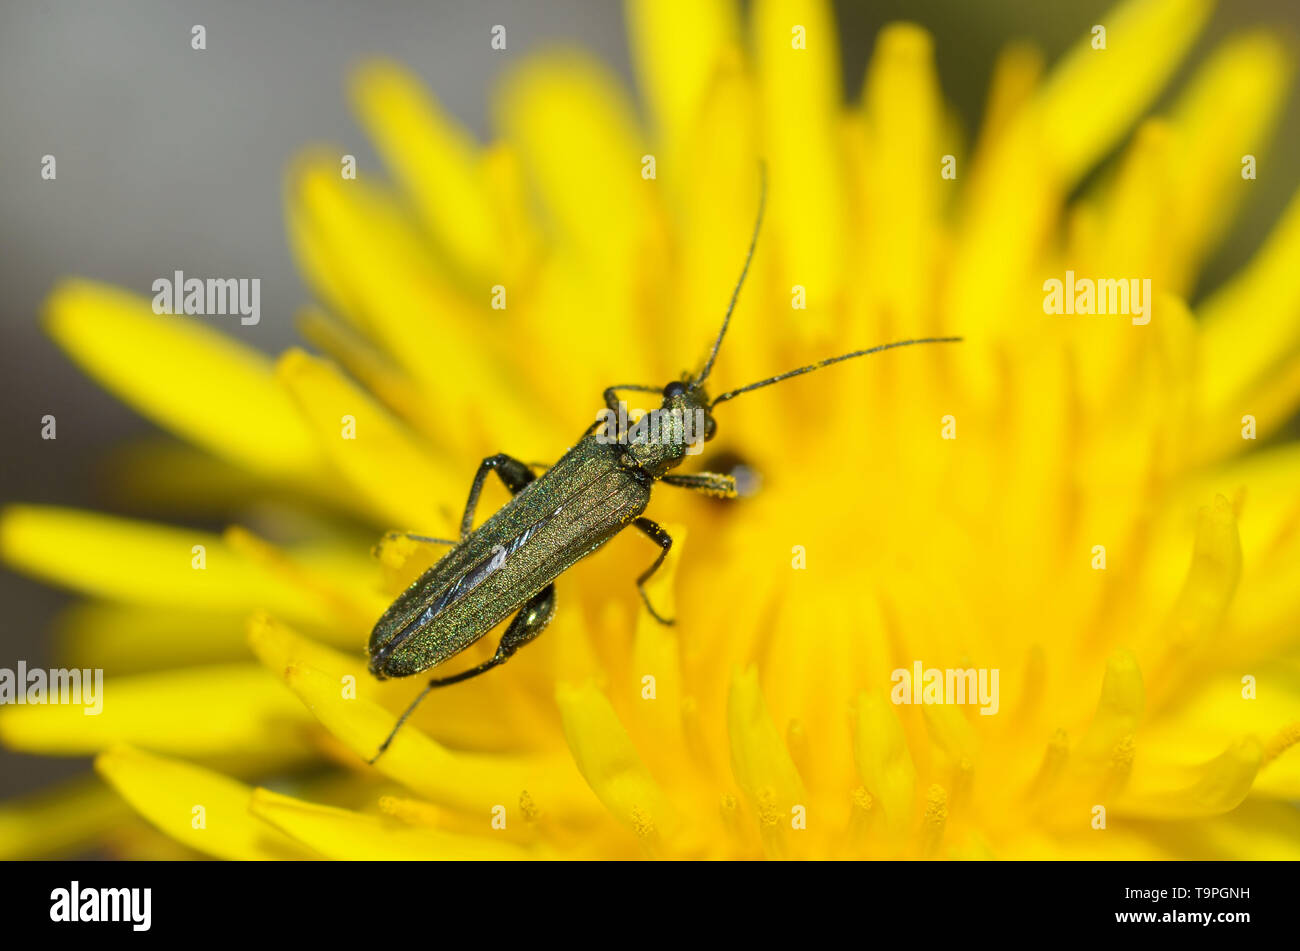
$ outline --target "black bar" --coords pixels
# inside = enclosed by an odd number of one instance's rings
[[[545,869],[495,863],[426,863],[0,862],[0,924],[7,939],[31,933],[131,939],[155,936],[340,938],[348,934],[397,937],[414,928],[435,944],[467,929],[514,930],[544,942],[566,934],[591,938],[656,931],[664,942],[681,940],[699,926],[731,937],[786,926],[809,928],[804,944],[830,938],[830,924],[867,944],[898,934],[901,926],[919,944],[938,938],[1038,938],[1056,941],[1085,935],[1185,939],[1200,934],[1228,940],[1250,932],[1275,933],[1295,928],[1296,866],[1291,863],[1170,862],[1166,863],[1012,862],[925,863],[557,863]],[[61,888],[70,900],[74,880],[84,908],[99,906],[101,892],[87,900],[88,889],[150,889],[148,930],[136,930],[132,922],[51,921]]]

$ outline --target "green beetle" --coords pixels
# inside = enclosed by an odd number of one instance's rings
[[[461,673],[432,680],[400,718],[371,763],[387,749],[403,723],[429,691],[474,677],[503,663],[545,629],[555,612],[555,579],[576,562],[597,550],[631,524],[660,546],[657,558],[636,580],[647,609],[661,623],[672,624],[652,606],[643,586],[665,559],[673,540],[663,528],[643,515],[656,482],[733,498],[737,490],[731,476],[712,473],[678,474],[671,472],[717,433],[713,407],[736,396],[841,361],[900,346],[959,341],[959,337],[922,338],[894,342],[824,360],[709,398],[703,386],[711,371],[754,254],[765,202],[761,199],[748,255],[704,369],[661,387],[631,384],[605,389],[606,411],[556,463],[535,476],[532,466],[504,454],[491,455],[480,464],[470,490],[458,541],[408,535],[415,540],[451,545],[451,550],[407,588],[380,617],[369,640],[369,672],[381,679],[414,675],[436,667],[468,647],[513,613],[493,657]],[[614,420],[627,418],[617,396],[621,390],[660,393],[663,404],[630,434]],[[489,473],[495,471],[513,498],[475,530],[472,525],[482,487]]]

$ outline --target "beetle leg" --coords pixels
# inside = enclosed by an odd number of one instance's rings
[[[403,531],[389,531],[383,537],[382,544],[397,539],[406,539],[420,543],[437,544],[452,546],[459,544],[456,540],[439,538]]]
[[[399,730],[415,709],[433,689],[461,682],[479,675],[505,662],[521,647],[537,637],[554,617],[556,600],[553,582],[526,602],[513,619],[501,639],[493,657],[483,663],[454,675],[432,679],[399,718],[396,724],[375,755],[369,762],[373,765],[388,748]]]
[[[662,387],[637,384],[622,384],[608,387],[604,391],[604,398],[607,408],[617,414],[619,408],[618,391],[623,390],[658,393],[662,393]]]
[[[620,402],[618,396],[618,391],[623,390],[643,392],[661,393],[662,387],[637,384],[622,384],[609,387],[604,390],[603,395],[606,406],[615,418],[619,418]],[[605,421],[598,416],[596,420],[588,429],[584,435],[591,433]],[[615,435],[607,430],[605,435],[610,436]]]
[[[496,471],[501,480],[513,496],[535,478],[529,466],[503,453],[498,453],[483,460],[478,469],[471,487],[461,525],[461,540],[463,541],[470,533],[479,497],[487,475],[491,471]]]
[[[664,625],[672,625],[675,620],[664,618],[655,610],[644,589],[644,584],[662,564],[672,546],[672,538],[663,528],[653,521],[644,517],[638,517],[632,523],[649,538],[661,546],[660,552],[654,563],[637,578],[637,586],[645,605],[655,620]]]
[[[454,540],[437,538],[413,533],[398,531],[390,531],[384,535],[380,541],[371,548],[371,555],[376,558],[382,559],[385,548],[397,539],[405,539],[423,544],[437,544],[451,546],[460,544]]]
[[[736,498],[738,493],[735,478],[729,475],[706,472],[695,474],[667,474],[660,481],[668,485],[700,491],[711,496],[721,498]]]

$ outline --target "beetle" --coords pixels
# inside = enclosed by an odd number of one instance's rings
[[[369,671],[379,679],[410,676],[434,668],[468,648],[513,613],[493,657],[458,674],[433,679],[403,713],[371,762],[383,755],[408,717],[431,690],[473,678],[501,664],[541,633],[555,615],[555,579],[578,561],[597,550],[630,525],[660,547],[654,562],[636,580],[648,613],[664,625],[674,623],[657,612],[646,593],[645,584],[667,557],[673,540],[663,528],[643,515],[656,482],[730,498],[737,496],[733,477],[713,473],[677,474],[672,471],[718,432],[713,407],[737,396],[842,361],[902,346],[961,341],[960,336],[903,340],[837,356],[732,390],[710,399],[704,387],[719,352],[757,244],[765,202],[764,185],[749,250],[717,336],[702,370],[660,387],[635,384],[614,385],[603,391],[606,409],[558,461],[536,476],[532,466],[501,452],[483,460],[473,478],[457,541],[398,532],[389,534],[453,547],[399,596],[377,621],[369,641]],[[662,405],[649,414],[650,430],[629,434],[613,422],[626,407],[617,400],[620,391],[657,393]],[[513,497],[477,529],[472,527],[480,494],[488,474],[495,473]]]

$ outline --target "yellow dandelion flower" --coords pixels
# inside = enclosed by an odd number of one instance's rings
[[[757,0],[745,25],[735,3],[632,0],[627,17],[646,121],[608,70],[578,51],[529,56],[496,97],[495,139],[481,146],[402,67],[378,61],[357,72],[351,94],[391,178],[342,179],[335,150],[305,154],[288,176],[288,236],[316,299],[299,320],[307,345],[272,361],[200,323],[152,315],[148,300],[85,280],[60,285],[45,308],[48,332],[102,386],[182,441],[138,446],[125,459],[131,492],[176,511],[244,513],[220,535],[45,506],[12,505],[0,517],[0,553],[11,566],[87,596],[58,625],[59,663],[108,671],[100,716],[57,704],[0,707],[0,740],[13,751],[96,756],[98,779],[0,807],[0,857],[105,848],[123,856],[309,857],[1296,857],[1300,852],[1300,664],[1300,446],[1274,439],[1300,403],[1300,195],[1289,205],[1252,261],[1221,288],[1194,298],[1198,272],[1248,188],[1241,157],[1261,153],[1277,117],[1292,58],[1269,31],[1245,32],[1214,49],[1160,115],[1148,116],[1208,18],[1206,0],[1127,0],[1108,15],[1105,55],[1087,37],[1045,76],[1035,51],[1014,46],[997,63],[985,123],[969,147],[945,111],[928,34],[905,23],[880,32],[860,96],[840,90],[835,27],[827,2]],[[713,338],[751,230],[761,158],[770,180],[768,221],[713,381],[724,390],[834,354],[904,337],[964,334],[962,347],[902,349],[749,395],[718,410],[719,434],[699,463],[742,464],[762,480],[753,495],[727,502],[658,486],[649,511],[678,541],[648,594],[678,620],[664,628],[643,609],[632,581],[656,552],[624,534],[560,578],[555,623],[500,670],[430,695],[382,758],[366,765],[423,679],[373,680],[362,648],[383,608],[442,551],[405,538],[369,548],[390,529],[451,536],[477,460],[501,450],[523,460],[554,460],[587,425],[611,382],[675,380]],[[1142,315],[1046,315],[1043,292],[1065,276],[1150,280]],[[927,691],[960,683],[980,702],[926,703]],[[482,662],[496,644],[491,634],[446,669]]]

